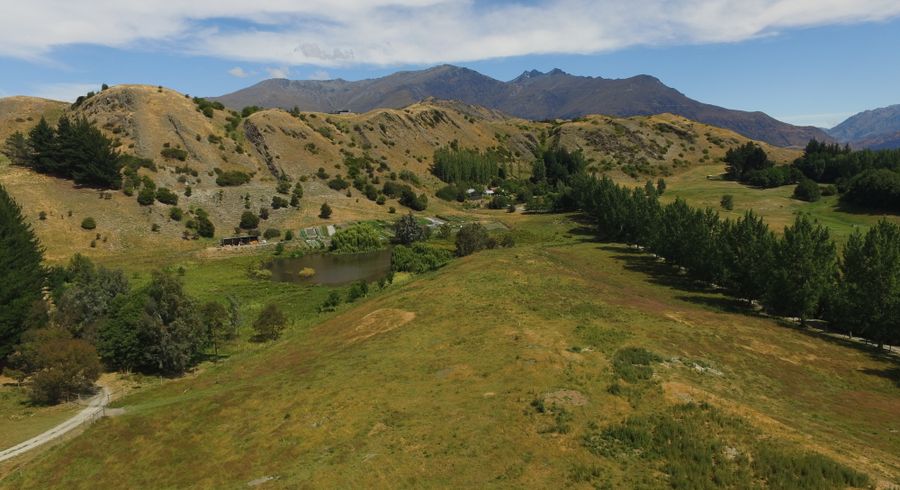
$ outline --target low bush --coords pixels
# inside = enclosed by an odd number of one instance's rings
[[[287,199],[280,196],[273,196],[271,204],[272,209],[276,210],[282,208],[286,208],[290,205]]]
[[[818,184],[811,179],[803,178],[795,188],[793,194],[794,198],[808,202],[815,202],[821,199],[821,192]]]
[[[171,160],[175,160],[184,161],[187,159],[188,153],[185,149],[167,147],[162,149],[160,153],[164,158]]]
[[[255,214],[250,211],[244,211],[241,216],[240,221],[239,227],[245,230],[249,230],[257,228],[259,224],[259,217]]]
[[[490,247],[491,241],[487,231],[484,226],[479,223],[470,223],[463,226],[457,234],[455,243],[456,247],[456,255],[462,257]]]
[[[348,291],[347,298],[347,302],[351,303],[360,298],[367,297],[369,290],[368,284],[364,280],[360,280],[352,285]]]
[[[613,369],[616,375],[627,382],[631,383],[651,379],[653,372],[651,364],[661,361],[660,357],[642,348],[634,347],[628,347],[620,350],[616,352],[613,358]]]
[[[161,187],[157,189],[155,196],[156,200],[164,204],[171,205],[178,205],[178,195],[169,189],[165,187]]]
[[[351,185],[341,177],[338,176],[328,182],[328,186],[332,189],[339,191],[346,189]]]
[[[453,184],[448,185],[443,187],[437,191],[435,195],[439,198],[446,201],[453,201],[464,202],[466,198],[465,189],[464,189]]]
[[[415,243],[410,246],[398,245],[393,248],[391,256],[391,270],[398,272],[404,272],[421,273],[440,268],[451,260],[452,254],[449,250],[433,247],[423,243]]]
[[[251,175],[237,170],[227,171],[223,171],[219,168],[215,169],[217,175],[216,184],[223,187],[238,186],[248,183],[251,179]]]

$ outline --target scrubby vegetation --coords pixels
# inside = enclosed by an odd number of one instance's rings
[[[172,160],[186,161],[188,154],[186,150],[179,148],[169,147],[165,147],[161,150],[160,155],[164,158]]]
[[[157,188],[155,197],[157,201],[161,203],[174,206],[178,204],[179,196],[169,189],[164,187]]]
[[[451,251],[419,242],[414,243],[409,246],[401,245],[396,246],[392,249],[391,262],[391,270],[398,272],[404,272],[421,273],[438,269],[450,261],[453,255]]]
[[[81,224],[81,228],[87,230],[93,230],[97,227],[96,220],[92,217],[87,217],[82,220]]]
[[[788,449],[770,442],[754,441],[746,435],[755,431],[742,421],[727,415],[707,404],[690,403],[673,407],[660,413],[632,416],[622,423],[590,431],[582,438],[582,444],[594,454],[613,459],[623,465],[630,466],[641,460],[654,464],[667,475],[668,485],[672,488],[699,489],[755,487],[758,482],[766,482],[768,488],[824,489],[866,486],[870,482],[866,476],[819,455]]]
[[[210,101],[203,98],[195,97],[191,100],[197,105],[197,110],[201,112],[208,118],[212,118],[215,110],[220,110],[220,111],[225,109],[224,105],[220,102],[216,101]]]
[[[479,223],[470,223],[463,226],[456,235],[455,243],[456,247],[456,255],[461,257],[466,256],[487,248],[492,248],[492,240],[484,226]]]
[[[251,179],[251,175],[247,173],[236,170],[226,171],[217,168],[215,169],[216,177],[216,184],[223,187],[238,186],[248,183]]]

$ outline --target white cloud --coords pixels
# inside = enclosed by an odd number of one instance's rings
[[[289,68],[285,67],[270,67],[265,69],[271,78],[289,78]]]
[[[237,66],[232,68],[227,72],[232,76],[240,78],[244,78],[250,75],[251,74],[246,71],[241,67]]]
[[[308,77],[309,80],[328,80],[332,78],[330,74],[326,71],[322,70],[317,70],[310,74]]]
[[[39,84],[31,95],[38,97],[60,101],[74,102],[78,96],[84,95],[90,91],[99,91],[101,84],[97,83],[54,83],[50,84]]]
[[[534,0],[527,3],[506,2],[486,5],[475,0],[260,0],[127,1],[115,0],[30,0],[26,2],[5,2],[0,20],[0,55],[38,60],[52,56],[53,48],[80,43],[126,48],[172,50],[236,60],[283,65],[344,66],[358,64],[388,65],[468,61],[519,55],[561,53],[597,53],[631,46],[735,42],[777,33],[792,28],[886,20],[900,15],[900,3],[896,0],[630,0]],[[236,19],[243,22],[224,22],[220,19]]]

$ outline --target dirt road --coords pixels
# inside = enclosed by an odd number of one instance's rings
[[[0,451],[0,462],[10,459],[41,445],[51,441],[86,423],[102,416],[106,406],[109,402],[110,394],[107,388],[103,387],[100,393],[88,400],[88,406],[71,418],[43,433],[19,444],[10,448]]]

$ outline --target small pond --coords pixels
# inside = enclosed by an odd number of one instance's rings
[[[342,285],[361,280],[368,282],[374,282],[386,276],[390,270],[391,258],[390,248],[376,251],[356,254],[311,254],[298,258],[280,258],[273,261],[271,265],[272,277],[274,281],[298,283],[332,285]],[[310,269],[315,272],[309,276]]]

